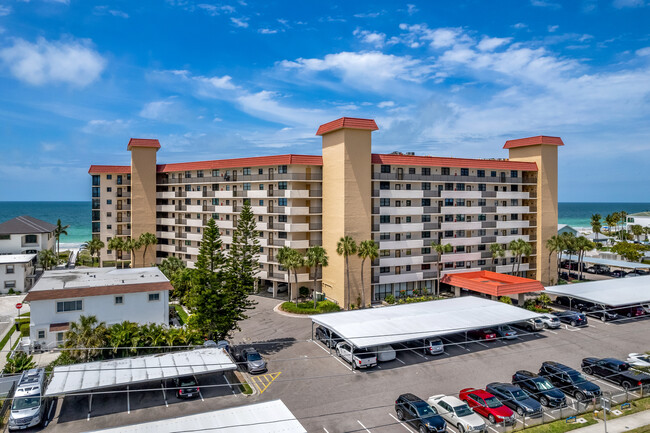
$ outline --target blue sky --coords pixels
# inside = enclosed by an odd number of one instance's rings
[[[376,118],[380,128],[373,136],[374,152],[411,151],[424,156],[505,157],[504,140],[542,134],[561,136],[567,145],[560,149],[560,201],[650,201],[647,171],[650,160],[650,0],[524,0],[395,2],[391,1],[211,2],[207,0],[132,1],[30,0],[0,0],[0,149],[2,154],[0,200],[89,200],[90,180],[87,171],[90,164],[128,164],[126,145],[130,137],[149,137],[161,140],[160,163],[286,153],[320,153],[320,138],[313,136],[319,124],[344,116]]]

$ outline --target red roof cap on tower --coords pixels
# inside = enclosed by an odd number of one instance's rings
[[[564,144],[560,137],[546,136],[541,135],[539,136],[511,140],[507,140],[503,148],[506,149],[528,146],[539,145],[543,144],[546,145],[550,145],[563,146]]]
[[[130,150],[134,147],[139,147],[152,148],[159,149],[161,146],[157,139],[149,139],[131,138],[126,149]]]
[[[316,135],[320,136],[330,132],[345,128],[375,131],[373,130],[378,130],[376,123],[373,119],[368,119],[345,117],[343,117],[324,124],[319,127]]]

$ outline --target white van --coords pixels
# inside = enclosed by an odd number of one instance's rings
[[[46,418],[47,401],[43,396],[45,389],[45,369],[39,368],[37,369],[31,369],[23,372],[17,385],[11,409],[8,427],[12,430],[24,429],[41,424]]]

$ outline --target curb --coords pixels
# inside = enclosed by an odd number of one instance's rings
[[[305,315],[290,313],[281,310],[280,307],[282,303],[276,305],[272,310],[278,314],[288,317],[297,318],[307,318],[307,320],[310,316],[309,315]]]

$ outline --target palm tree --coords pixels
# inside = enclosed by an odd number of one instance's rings
[[[449,253],[453,251],[453,247],[449,244],[438,244],[432,241],[431,246],[436,252],[436,287],[435,296],[438,296],[440,293],[440,281],[442,266],[441,258],[444,253]]]
[[[92,239],[86,243],[86,247],[88,250],[92,258],[96,253],[98,261],[98,264],[101,268],[101,261],[100,257],[101,251],[105,246],[104,242],[102,241],[98,238],[93,238],[95,239]]]
[[[181,271],[186,268],[184,262],[180,258],[173,256],[165,258],[159,266],[160,269],[167,278],[171,281],[179,271]]]
[[[70,226],[68,225],[63,226],[60,219],[58,219],[54,233],[56,239],[57,245],[57,264],[60,251],[59,249],[60,245],[60,236],[63,235],[68,235],[67,230]]]
[[[112,348],[113,355],[117,354],[119,349],[127,349],[131,350],[134,335],[138,332],[138,326],[135,322],[125,321],[112,325],[108,330],[108,346]],[[117,357],[125,356],[127,352],[123,351]]]
[[[378,246],[373,240],[366,240],[360,242],[357,253],[358,257],[362,259],[361,270],[361,309],[366,307],[365,295],[364,274],[364,265],[367,258],[372,262],[373,260],[377,259],[379,255],[379,251]]]
[[[120,252],[125,250],[125,246],[124,241],[122,237],[114,237],[109,240],[107,245],[108,249],[115,250],[116,264],[116,268],[117,266],[117,260]]]
[[[561,235],[562,237],[564,250],[569,254],[569,268],[568,273],[570,277],[572,265],[572,254],[577,250],[575,249],[576,243],[576,236],[571,233],[566,232]]]
[[[319,273],[319,266],[322,272],[322,267],[328,266],[328,256],[326,250],[321,246],[316,245],[309,248],[306,253],[305,262],[310,268],[314,267],[313,292],[314,308],[316,308],[317,302],[315,294],[316,290],[317,280]]]
[[[511,274],[513,274],[514,276],[515,271],[515,267],[517,263],[521,249],[521,245],[518,241],[520,240],[518,239],[511,241],[508,245],[508,250],[511,252],[515,259],[512,263],[512,267]]]
[[[287,281],[289,289],[289,300],[292,301],[294,292],[298,290],[297,272],[298,268],[304,266],[304,259],[298,251],[290,247],[284,246],[278,251],[277,260],[287,271]],[[295,286],[291,291],[291,273],[294,272]],[[296,292],[296,306],[298,302],[298,297]]]
[[[506,252],[502,246],[503,245],[496,243],[494,243],[490,245],[490,250],[492,257],[494,266],[495,265],[496,265],[498,258],[502,258],[505,257]]]
[[[623,229],[627,228],[626,227],[627,221],[627,215],[628,215],[626,211],[623,211],[619,212],[619,218],[621,222],[621,231],[624,231],[626,235],[627,231]],[[621,239],[623,239],[623,237],[624,233],[621,233]]]
[[[135,267],[135,251],[139,249],[141,245],[139,239],[135,239],[130,237],[127,237],[124,241],[124,249],[129,251],[130,253],[130,267],[133,268]]]
[[[618,212],[613,212],[612,215],[612,220],[615,227],[615,230],[614,232],[617,236],[618,234],[618,226],[620,219],[620,213]]]
[[[337,244],[337,249],[336,251],[339,256],[343,256],[345,260],[346,280],[346,309],[350,309],[350,298],[351,294],[350,289],[349,262],[349,256],[356,254],[357,250],[357,245],[355,241],[350,236],[341,237]]]
[[[641,235],[644,234],[644,228],[640,225],[636,224],[631,226],[630,227],[632,233],[636,238],[637,242],[638,242]]]
[[[649,238],[648,237],[650,234],[650,227],[646,227],[648,226],[644,227],[643,228],[643,232],[645,236],[645,241],[648,241]]]
[[[105,322],[99,322],[95,316],[82,316],[79,317],[79,321],[70,323],[69,329],[65,334],[65,340],[64,347],[70,349],[70,356],[83,362],[87,362],[101,353],[101,348],[105,346],[106,342],[106,335],[107,331]]]
[[[33,356],[21,351],[17,351],[13,357],[7,356],[7,361],[2,373],[7,374],[16,374],[34,368],[36,364],[33,360]]]
[[[523,256],[528,257],[532,252],[532,248],[529,242],[528,242],[523,239],[519,238],[510,242],[509,248],[515,257],[515,261],[513,264],[513,268],[512,272],[515,276],[520,274],[520,267]],[[517,268],[516,274],[514,268],[516,262]]]
[[[611,238],[612,235],[612,231],[613,227],[612,226],[616,223],[617,219],[614,215],[608,214],[605,218],[605,222],[607,223],[608,227],[608,233]]]
[[[145,261],[146,259],[146,253],[149,246],[155,246],[158,242],[157,236],[149,232],[145,232],[140,235],[138,239],[140,246],[144,249],[143,254],[143,261],[142,266],[145,267],[146,265]]]
[[[43,250],[38,253],[38,261],[42,267],[44,271],[50,269],[58,263],[58,260],[54,252],[50,250]]]
[[[591,222],[590,222],[592,229],[596,236],[596,237],[595,241],[598,242],[598,235],[601,231],[602,227],[601,220],[601,215],[597,213],[591,216]]]
[[[581,236],[575,239],[575,248],[578,253],[578,261],[579,281],[582,276],[582,272],[584,255],[585,251],[592,250],[595,246],[593,242],[583,236]]]
[[[546,243],[546,247],[549,252],[548,261],[549,271],[550,273],[551,259],[553,254],[561,254],[564,247],[563,241],[561,237],[557,235],[555,235],[548,239]],[[557,276],[559,281],[559,265],[561,260],[561,256],[557,262],[556,266]],[[551,283],[552,285],[552,278]]]

